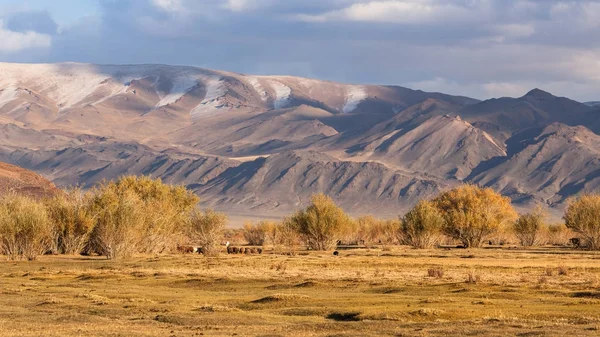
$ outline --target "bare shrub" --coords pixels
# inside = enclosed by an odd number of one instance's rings
[[[563,224],[555,224],[546,226],[542,234],[546,236],[545,241],[549,244],[557,246],[564,246],[569,244],[569,239],[573,237],[574,235],[573,231],[568,228]]]
[[[501,226],[516,219],[517,215],[512,206],[509,198],[504,197],[490,188],[482,188],[472,185],[464,185],[452,190],[442,193],[433,200],[434,205],[439,209],[445,221],[444,228],[444,232],[448,235],[462,242],[465,247],[480,247],[484,239],[498,231]]]
[[[565,225],[579,234],[583,238],[590,250],[600,250],[600,195],[584,195],[570,202],[564,215]]]
[[[359,244],[366,244],[374,242],[380,235],[378,225],[379,220],[371,215],[365,215],[358,218],[351,222],[351,227],[350,232],[347,238],[349,242]]]
[[[479,282],[480,280],[480,275],[479,275],[473,270],[472,270],[467,273],[467,277],[465,281],[467,283],[474,284]]]
[[[223,235],[223,231],[227,221],[227,217],[224,213],[219,213],[209,209],[203,212],[199,210],[194,210],[191,215],[188,227],[188,233],[189,237],[193,242],[197,242],[202,248],[204,255],[209,256],[215,256],[219,254],[220,250],[219,243]]]
[[[101,183],[92,191],[91,206],[97,222],[90,239],[91,245],[99,254],[114,258],[121,256],[128,256],[135,253],[160,253],[166,251],[172,251],[183,237],[188,215],[199,200],[194,194],[183,187],[164,184],[158,179],[152,179],[148,177],[125,176],[115,181]]]
[[[309,248],[316,250],[327,250],[333,248],[336,244],[336,242],[348,234],[351,228],[351,220],[342,209],[335,204],[331,198],[323,194],[317,194],[312,196],[311,203],[306,209],[296,212],[290,220],[293,228],[305,238]]]
[[[544,227],[545,214],[542,208],[539,207],[531,213],[521,214],[513,225],[513,229],[522,246],[528,247],[540,244],[540,234]]]
[[[51,230],[44,204],[25,196],[14,194],[8,194],[0,198],[0,252],[12,260],[21,259],[35,260],[38,255],[42,254],[50,248],[51,244]]]
[[[140,235],[144,231],[145,215],[143,204],[137,195],[130,191],[119,193],[113,190],[106,190],[101,193],[95,194],[92,200],[92,210],[96,216],[96,224],[90,236],[90,243],[96,253],[106,256],[109,259],[113,259],[130,256],[137,252],[138,249],[137,244],[140,240]]]
[[[265,227],[264,222],[260,222],[254,226],[252,223],[245,223],[243,227],[244,233],[244,237],[248,244],[255,246],[262,246],[265,242],[267,234]]]
[[[566,266],[562,265],[559,265],[557,268],[558,275],[565,276],[567,276],[569,274],[569,270]]]
[[[291,218],[285,218],[281,223],[277,224],[276,231],[277,233],[275,245],[281,247],[285,249],[287,253],[291,254],[295,254],[300,238],[299,234],[294,226]]]
[[[399,242],[398,240],[400,233],[401,224],[400,220],[393,220],[390,219],[386,220],[381,220],[377,221],[371,231],[370,238],[371,242],[375,242],[383,245],[383,250],[388,250],[390,246],[394,244]]]
[[[80,189],[72,189],[63,194],[57,195],[45,201],[48,216],[52,227],[53,239],[53,249],[62,254],[80,254],[88,241],[96,220],[90,207],[91,194],[82,192]]]
[[[261,221],[259,224],[260,228],[261,227],[265,234],[265,241],[273,245],[277,245],[279,234],[280,236],[279,229],[280,229],[278,223],[273,221]]]
[[[239,245],[243,244],[247,241],[244,237],[244,229],[242,228],[226,228],[223,233],[223,238],[231,244],[234,245]]]
[[[401,229],[405,243],[413,247],[422,249],[427,248],[431,248],[438,244],[441,238],[441,234],[444,224],[444,219],[439,211],[434,204],[428,201],[421,201],[403,217],[401,223]]]
[[[433,268],[429,268],[427,271],[428,278],[429,277],[441,279],[444,275],[444,271],[443,268],[439,267],[435,267]]]

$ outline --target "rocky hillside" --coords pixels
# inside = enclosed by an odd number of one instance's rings
[[[206,204],[233,213],[260,215],[285,214],[306,203],[311,193],[327,192],[351,212],[396,216],[418,200],[460,183],[471,182],[493,187],[512,198],[516,205],[525,208],[540,203],[561,210],[570,196],[597,188],[598,134],[600,130],[600,107],[581,103],[536,89],[519,98],[501,98],[484,101],[393,86],[353,85],[286,76],[255,76],[189,67],[175,67],[159,65],[105,66],[82,64],[0,64],[0,159],[39,172],[61,186],[80,184],[90,186],[100,180],[126,174],[151,174],[172,183],[184,184],[198,192]]]
[[[36,198],[48,197],[60,192],[60,190],[51,182],[39,175],[31,171],[12,165],[0,162],[0,195],[4,195],[8,193],[14,193],[27,195]]]

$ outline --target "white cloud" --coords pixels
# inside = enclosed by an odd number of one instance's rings
[[[234,12],[242,12],[249,11],[265,7],[274,3],[274,0],[226,0],[222,7],[224,9]]]
[[[156,7],[166,12],[178,12],[184,10],[184,7],[181,1],[182,0],[152,0],[152,4]]]
[[[4,52],[13,53],[32,48],[49,48],[52,44],[52,38],[50,35],[38,33],[33,31],[21,32],[12,31],[5,28],[2,20],[0,20],[0,52]]]
[[[248,9],[248,7],[252,5],[252,1],[250,0],[227,0],[227,2],[224,6],[224,8],[228,9],[235,12],[240,12],[244,10]]]
[[[452,22],[482,20],[483,16],[487,16],[488,1],[476,1],[474,6],[466,7],[453,4],[449,2],[440,2],[429,0],[384,0],[382,1],[371,1],[356,3],[345,8],[314,15],[301,14],[296,16],[298,20],[310,22],[346,21],[382,22],[393,23],[414,24],[440,22]]]

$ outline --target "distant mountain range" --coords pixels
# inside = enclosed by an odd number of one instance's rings
[[[103,66],[84,64],[0,64],[0,160],[34,170],[61,186],[80,184],[87,187],[101,180],[127,174],[148,174],[172,183],[185,184],[201,196],[205,205],[229,212],[254,217],[284,215],[305,204],[312,193],[325,192],[353,214],[370,213],[391,218],[405,211],[418,200],[466,181],[492,187],[511,198],[517,207],[526,209],[542,203],[559,214],[569,197],[587,191],[596,191],[600,182],[600,103],[581,103],[536,89],[519,98],[502,98],[483,101],[438,93],[431,93],[394,86],[352,85],[287,76],[252,76],[206,69],[157,65]]]

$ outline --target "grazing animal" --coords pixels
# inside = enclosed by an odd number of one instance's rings
[[[198,255],[199,254],[204,254],[204,251],[203,247],[197,247],[196,251]]]
[[[579,248],[581,245],[581,239],[579,238],[570,238],[569,241],[574,247]]]
[[[257,248],[257,252],[258,254],[262,254],[263,250],[262,248]]]
[[[244,254],[250,254],[250,248],[245,248],[244,250]]]
[[[333,252],[334,257],[335,256],[338,256],[339,254],[339,253],[337,250]]]
[[[227,241],[225,247],[226,245],[227,254],[232,254],[232,249],[229,245],[231,244]]]
[[[232,254],[237,254],[239,253],[239,249],[236,247],[232,247]]]
[[[250,248],[250,254],[256,254],[256,249],[254,248]]]

